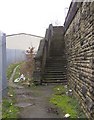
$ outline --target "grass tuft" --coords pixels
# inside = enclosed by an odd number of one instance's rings
[[[15,120],[16,120],[17,116],[18,118],[19,108],[15,106],[14,105],[16,101],[15,98],[15,93],[12,87],[9,87],[8,90],[8,97],[7,98],[3,98],[2,103],[2,117],[3,119],[10,118],[15,118]],[[11,98],[10,95],[13,95]]]
[[[61,110],[64,115],[68,113],[69,115],[70,113],[71,118],[86,118],[86,117],[82,111],[82,110],[79,105],[78,101],[74,96],[70,97],[71,96],[66,95],[66,93],[68,90],[69,89],[64,86],[61,85],[56,87],[55,86],[54,91],[55,93],[53,95],[50,100],[50,103],[52,103],[57,106],[57,107],[61,109]]]
[[[11,73],[12,75],[14,68],[18,65],[22,63],[14,63],[16,64],[12,64],[8,67],[7,72],[7,79],[9,80],[11,76]]]

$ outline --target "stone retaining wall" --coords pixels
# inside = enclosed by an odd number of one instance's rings
[[[65,32],[64,36],[66,47],[67,65],[68,70],[67,73],[67,80],[68,78],[70,88],[72,88],[74,93],[79,100],[79,102],[80,102],[84,112],[85,112],[88,118],[94,118],[94,2],[84,2],[82,3],[72,3],[69,10],[65,23]],[[75,5],[76,7],[75,13],[74,11]],[[72,13],[74,14],[71,14]]]

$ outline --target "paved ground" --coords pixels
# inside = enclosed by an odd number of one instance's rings
[[[23,118],[60,118],[61,116],[58,112],[58,110],[53,106],[49,103],[49,99],[51,96],[53,92],[52,90],[54,86],[55,85],[51,85],[47,86],[38,86],[35,88],[26,88],[22,87],[24,88],[15,89],[17,97],[15,98],[17,98],[17,102],[16,106],[19,106],[21,109],[20,117]]]
[[[19,119],[20,118],[60,118],[62,117],[62,113],[61,115],[58,109],[57,111],[57,108],[49,103],[49,99],[53,93],[53,87],[55,87],[55,85],[40,86],[34,87],[30,87],[20,86],[16,84],[15,85],[12,81],[13,79],[13,75],[15,74],[17,67],[16,67],[13,72],[12,76],[11,77],[10,83],[9,85],[15,88],[13,89],[15,90],[17,103],[14,105],[20,107]]]

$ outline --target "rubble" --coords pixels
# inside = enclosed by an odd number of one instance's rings
[[[16,83],[20,81],[21,80],[18,78],[13,81]]]
[[[13,81],[16,83],[18,83],[20,81],[25,81],[25,79],[26,79],[24,75],[23,74],[18,78]]]
[[[70,116],[70,114],[66,113],[68,114],[65,114],[64,118],[69,118]]]

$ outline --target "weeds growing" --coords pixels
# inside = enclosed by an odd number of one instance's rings
[[[72,95],[73,96],[68,96],[66,93],[68,90],[69,89],[64,86],[61,85],[54,88],[54,93],[51,99],[50,98],[50,102],[57,106],[57,107],[61,109],[63,114],[69,114],[71,118],[85,118],[86,117],[84,113],[83,113],[81,108],[80,107],[77,99]]]
[[[10,118],[15,118],[16,119],[18,117],[19,109],[18,107],[14,106],[15,102],[16,102],[15,97],[15,93],[12,87],[9,87],[8,90],[8,94],[7,98],[3,98],[2,103],[2,117],[3,119]]]

